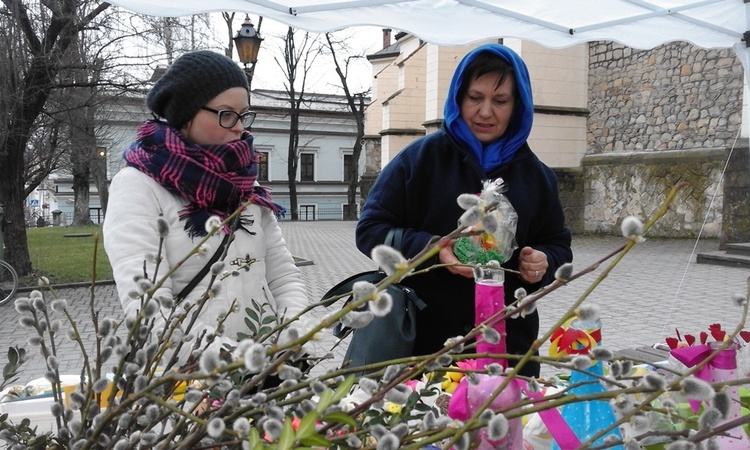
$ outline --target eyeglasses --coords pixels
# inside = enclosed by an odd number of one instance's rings
[[[201,109],[217,114],[218,123],[222,128],[229,129],[235,126],[238,120],[242,120],[243,128],[247,129],[253,124],[257,113],[253,111],[247,111],[241,114],[231,110],[218,110],[204,105]]]

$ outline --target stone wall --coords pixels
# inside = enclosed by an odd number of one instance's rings
[[[584,224],[585,212],[584,191],[584,184],[583,171],[579,168],[553,168],[558,180],[558,188],[560,197],[563,207],[567,227],[575,234],[583,233],[585,230]]]
[[[720,244],[723,250],[725,243],[750,242],[750,148],[744,146],[736,148],[731,152],[724,177],[725,195],[723,213],[722,232]]]
[[[670,43],[651,50],[636,50],[611,42],[590,43],[589,52],[589,104],[588,139],[589,154],[616,151],[647,151],[698,148],[713,148],[730,146],[735,138],[741,125],[743,80],[743,69],[732,49],[701,49],[686,43]]]
[[[362,140],[363,150],[366,156],[365,169],[360,180],[360,204],[363,205],[367,198],[372,187],[380,172],[381,164],[381,138],[377,135],[365,135]]]
[[[732,148],[736,143],[741,125],[742,109],[743,73],[741,65],[731,49],[710,50],[697,48],[687,43],[670,43],[648,51],[631,49],[609,41],[589,44],[589,88],[588,151],[582,161],[583,207],[583,231],[618,234],[621,219],[630,214],[645,220],[651,217],[677,182],[686,181],[690,184],[680,195],[670,211],[650,232],[651,236],[674,237],[694,237],[700,232],[705,237],[719,237],[723,240],[750,240],[750,226],[741,206],[749,188],[740,181],[750,179],[750,166],[733,163],[732,179],[722,178]],[[733,151],[747,153],[746,141],[741,140],[741,148]]]
[[[585,232],[619,234],[620,223],[625,216],[634,215],[645,222],[655,214],[671,190],[677,183],[688,182],[688,187],[682,190],[668,212],[649,232],[649,236],[670,237],[696,237],[700,231],[703,237],[719,237],[721,230],[724,196],[721,176],[728,153],[723,149],[691,149],[676,151],[648,152],[618,152],[586,156],[582,162],[585,204]]]

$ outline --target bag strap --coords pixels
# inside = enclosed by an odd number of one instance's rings
[[[212,265],[219,259],[228,243],[232,233],[225,234],[225,235],[217,249],[201,270],[197,273],[185,287],[177,294],[176,299],[185,299],[205,276],[209,271]],[[237,230],[239,222],[239,218],[237,218],[232,226],[232,232]]]
[[[357,273],[343,280],[327,291],[323,296],[321,300],[325,300],[329,298],[339,296],[347,293],[351,291],[355,282],[360,281],[367,281],[376,284],[385,278],[386,274],[381,270],[373,270],[373,271]],[[384,243],[400,251],[401,242],[404,229],[395,227],[388,232]]]
[[[404,228],[396,227],[392,227],[388,232],[385,239],[384,244],[389,246],[401,252],[402,241],[404,230]]]
[[[353,284],[358,281],[367,281],[376,284],[387,276],[383,271],[377,270],[373,271],[357,273],[343,280],[327,291],[323,296],[321,300],[325,300],[330,298],[335,297],[351,292],[353,287]]]

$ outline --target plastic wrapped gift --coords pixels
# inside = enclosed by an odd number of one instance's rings
[[[457,258],[464,264],[486,264],[494,260],[501,264],[506,262],[517,246],[515,237],[517,222],[517,213],[508,199],[502,193],[506,190],[502,178],[484,181],[483,189],[479,196],[479,207],[484,208],[493,204],[497,205],[484,215],[481,224],[466,230],[475,232],[475,236],[467,237],[461,237],[454,242],[453,249]]]

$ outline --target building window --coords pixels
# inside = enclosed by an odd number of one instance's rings
[[[302,153],[300,156],[300,181],[314,181],[314,154],[308,153]]]
[[[350,171],[353,164],[353,154],[343,154],[343,181],[347,182],[351,182]]]
[[[269,181],[268,166],[268,152],[258,151],[258,181]]]
[[[311,221],[315,220],[315,205],[299,205],[299,221]]]

